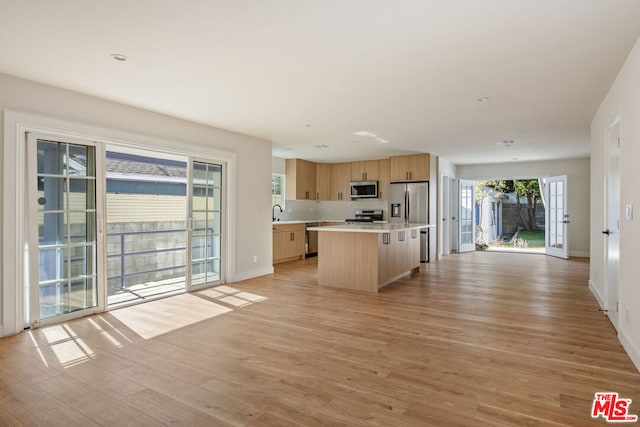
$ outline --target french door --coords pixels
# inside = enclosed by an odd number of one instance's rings
[[[55,322],[103,310],[105,305],[104,296],[100,291],[103,287],[103,276],[101,260],[103,260],[102,205],[102,180],[97,178],[102,175],[102,145],[62,138],[54,138],[30,133],[27,138],[28,150],[27,160],[28,166],[29,258],[29,291],[25,296],[28,323],[32,325]]]
[[[568,196],[567,185],[567,175],[544,178],[544,186],[545,198],[547,202],[545,236],[545,254],[563,258],[568,258],[568,230],[569,216],[567,210],[567,200]]]
[[[189,175],[189,184],[188,257],[189,261],[187,270],[190,278],[187,289],[209,285],[221,282],[223,276],[221,268],[222,231],[223,179],[223,165],[202,161],[192,160]]]
[[[474,218],[475,208],[474,210],[475,200],[474,194],[475,188],[475,181],[461,179],[459,182],[459,233],[459,252],[467,252],[475,250],[475,223]]]

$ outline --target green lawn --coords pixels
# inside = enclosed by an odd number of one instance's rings
[[[537,230],[525,231],[527,230],[518,232],[518,237],[528,242],[528,247],[532,248],[545,247],[545,230]]]

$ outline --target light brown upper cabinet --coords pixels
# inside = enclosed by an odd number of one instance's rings
[[[331,164],[327,163],[316,163],[316,200],[331,200]]]
[[[286,199],[305,200],[316,200],[316,164],[302,159],[286,159],[286,178],[285,193]]]
[[[379,160],[370,160],[368,161],[357,161],[351,163],[351,181],[375,181],[379,180]]]
[[[350,200],[351,165],[351,163],[331,163],[331,200]]]
[[[389,199],[387,194],[390,181],[390,159],[380,159],[379,162],[379,180],[378,186],[379,198],[385,200]]]
[[[391,182],[406,182],[429,181],[429,163],[430,159],[429,154],[415,154],[417,155],[395,156],[391,157],[390,162],[390,170]]]

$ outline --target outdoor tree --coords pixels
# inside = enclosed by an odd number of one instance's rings
[[[516,196],[516,201],[520,218],[522,222],[527,230],[537,230],[536,219],[536,206],[541,197],[540,188],[540,184],[538,179],[530,179],[528,180],[514,180],[513,183]],[[522,205],[520,199],[521,197],[525,197],[528,214],[528,218],[525,218]]]
[[[512,193],[516,193],[516,204],[518,209],[518,213],[523,224],[526,230],[536,230],[537,228],[535,219],[537,202],[541,199],[539,179],[529,179],[527,180],[504,180],[482,181],[484,186],[491,189],[498,194]],[[525,198],[528,215],[525,218],[524,207],[521,202],[521,197]]]

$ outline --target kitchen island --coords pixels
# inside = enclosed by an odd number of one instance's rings
[[[318,232],[318,285],[324,286],[375,292],[384,286],[397,280],[418,269],[420,265],[420,229],[427,226],[418,224],[369,223],[365,224],[351,224],[308,228]]]

